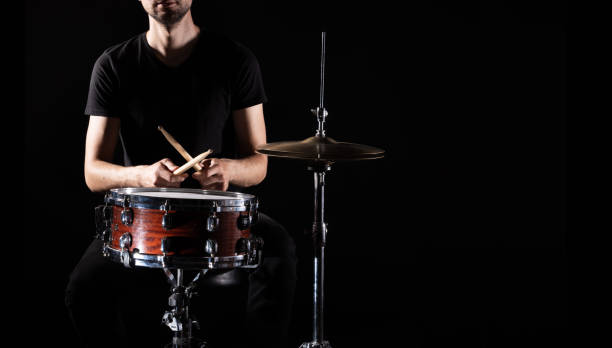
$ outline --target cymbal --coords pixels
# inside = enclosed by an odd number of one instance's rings
[[[289,141],[269,143],[259,146],[256,150],[256,152],[274,157],[278,157],[316,161],[323,161],[328,162],[376,159],[384,157],[384,150],[370,146],[345,142],[338,142],[329,137],[313,136],[301,141]]]

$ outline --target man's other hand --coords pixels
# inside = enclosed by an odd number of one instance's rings
[[[198,181],[203,189],[225,191],[228,189],[231,178],[232,168],[231,170],[232,160],[226,159],[210,158],[212,159],[207,159],[201,162],[202,170],[192,174],[192,177]]]

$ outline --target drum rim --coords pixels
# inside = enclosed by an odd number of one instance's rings
[[[106,203],[122,206],[126,197],[129,197],[129,207],[157,209],[163,209],[163,206],[167,201],[169,210],[173,210],[178,207],[218,207],[244,207],[248,204],[256,202],[256,198],[254,195],[238,192],[184,188],[155,188],[127,187],[125,188],[114,188],[109,190],[105,199]],[[137,195],[140,192],[168,192],[185,193],[206,194],[229,197],[233,199],[202,199],[180,198],[157,197]]]
[[[135,252],[129,252],[133,261],[132,267],[161,268],[165,268],[172,269],[176,268],[189,269],[223,269],[246,268],[257,268],[261,262],[261,250],[258,250],[254,257],[247,254],[243,254],[231,256],[218,256],[214,257],[200,256],[168,256]],[[121,263],[121,251],[106,245],[103,248],[103,254],[113,262]]]

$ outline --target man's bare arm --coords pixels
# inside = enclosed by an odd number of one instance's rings
[[[120,166],[112,163],[114,153],[118,140],[120,125],[120,119],[111,117],[90,116],[86,139],[84,170],[86,185],[94,192],[104,191],[119,187],[179,187],[180,183],[186,178],[187,174],[176,176],[171,173],[177,167],[168,159],[163,159],[151,165],[144,165],[129,167]]]
[[[255,152],[257,146],[262,145],[266,143],[266,130],[262,103],[251,107],[234,111],[232,115],[236,132],[237,152],[242,158],[235,161],[236,165],[234,169],[231,183],[238,186],[246,187],[258,184],[265,179],[267,172],[267,156]]]
[[[240,157],[239,159],[212,158],[204,161],[202,171],[194,173],[193,177],[198,180],[203,188],[210,189],[227,190],[228,184],[230,183],[237,186],[244,187],[252,186],[258,184],[263,181],[267,173],[267,156],[254,152],[258,146],[266,143],[266,131],[262,103],[254,106],[234,111],[232,115],[236,133],[237,152]]]

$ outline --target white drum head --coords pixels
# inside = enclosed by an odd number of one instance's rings
[[[142,192],[134,193],[134,195],[150,197],[162,198],[183,199],[188,199],[223,200],[227,200],[236,199],[236,197],[228,196],[223,196],[215,194],[207,193],[178,192],[162,192],[151,191],[147,192]]]

